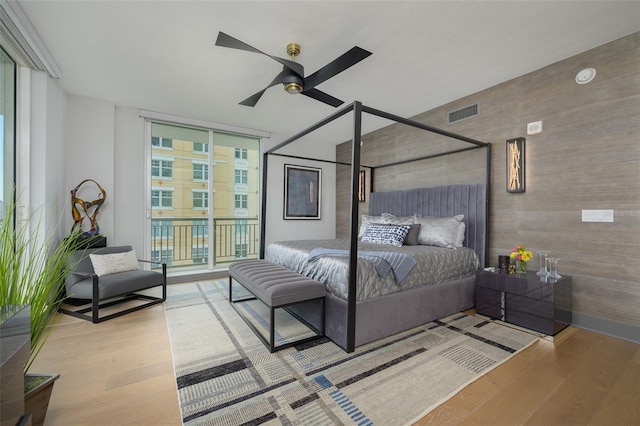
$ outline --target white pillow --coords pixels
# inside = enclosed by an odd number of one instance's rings
[[[101,254],[90,254],[90,258],[96,275],[100,276],[140,269],[135,250],[125,252]]]
[[[440,217],[417,217],[417,223],[421,223],[420,231],[418,237],[418,243],[422,245],[429,245],[450,248],[461,247],[459,232],[460,225],[465,215],[455,215],[457,216],[444,218]],[[464,229],[462,233],[464,238]]]
[[[374,216],[362,215],[361,218],[361,225],[360,225],[358,237],[362,238],[368,225],[376,223],[383,223],[383,219],[382,216]]]
[[[383,223],[387,224],[402,225],[411,225],[416,223],[416,215],[405,217],[400,217],[387,213],[382,213],[382,217]]]

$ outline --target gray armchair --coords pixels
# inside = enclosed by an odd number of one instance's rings
[[[90,254],[109,254],[131,252],[132,246],[118,246],[78,250],[72,253],[68,260],[70,269],[65,281],[65,292],[68,299],[63,306],[69,306],[67,302],[84,301],[83,306],[90,303],[90,307],[84,307],[74,310],[61,307],[59,312],[97,323],[129,313],[157,304],[163,303],[166,299],[166,263],[138,259],[138,262],[161,265],[162,272],[140,269],[114,273],[98,276],[94,269]],[[137,305],[100,317],[99,313],[100,309],[132,300],[140,300],[147,301],[147,303]],[[140,291],[152,288],[162,285],[162,296],[158,297],[139,293]]]

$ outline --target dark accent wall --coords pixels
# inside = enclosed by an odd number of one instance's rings
[[[506,254],[518,243],[532,249],[549,249],[553,256],[560,257],[559,273],[573,276],[573,312],[576,325],[640,342],[640,36],[639,32],[426,112],[412,118],[417,121],[493,144],[489,264],[497,264],[497,255]],[[381,170],[375,173],[374,190],[404,189],[454,183],[483,182],[483,149],[471,152]],[[425,151],[430,143],[447,143],[397,124],[363,136],[362,164],[379,164],[402,158],[411,158],[415,153]],[[506,139],[526,137],[526,193],[506,193]],[[348,236],[349,172],[347,167],[338,167],[336,194],[338,238]],[[481,110],[478,116],[447,125],[447,112],[478,102]],[[614,209],[614,223],[581,222],[582,209]],[[598,74],[590,84],[579,85],[573,81],[577,72],[588,67],[596,68]],[[338,145],[336,151],[337,161],[349,161],[350,142]],[[542,133],[527,136],[527,122],[543,121]],[[360,203],[361,214],[367,214],[367,203]],[[537,257],[530,268],[538,270]]]

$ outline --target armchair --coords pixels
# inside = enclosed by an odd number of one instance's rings
[[[145,308],[156,304],[163,303],[166,299],[166,263],[137,259],[131,246],[119,246],[113,247],[95,248],[75,251],[69,256],[68,263],[70,269],[65,279],[65,291],[68,298],[75,299],[82,299],[87,301],[84,305],[90,303],[90,307],[84,307],[74,310],[61,307],[58,311],[72,316],[97,323]],[[137,305],[100,317],[99,313],[100,309],[133,300],[147,300],[145,304]],[[158,297],[139,293],[140,291],[152,288],[162,285],[162,296]],[[157,264],[162,266],[162,272],[141,269],[137,262]]]

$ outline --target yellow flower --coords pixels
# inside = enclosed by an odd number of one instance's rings
[[[533,258],[533,254],[530,250],[526,250],[523,245],[517,245],[512,251],[510,254],[510,258],[525,262],[525,263],[529,261]]]

